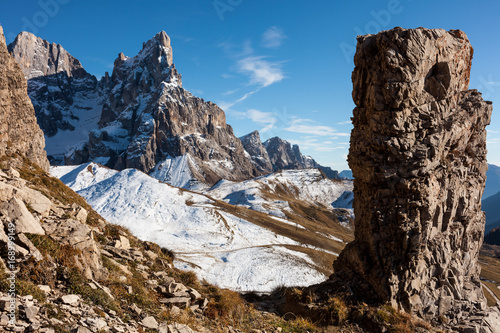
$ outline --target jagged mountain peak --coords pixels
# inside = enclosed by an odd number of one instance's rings
[[[259,132],[256,130],[248,134],[239,138],[242,143],[245,150],[250,156],[252,160],[252,162],[259,171],[263,173],[269,173],[273,171],[273,166],[270,160],[266,149],[262,143]]]
[[[133,74],[133,80],[142,81],[139,86],[149,89],[155,88],[162,83],[167,83],[173,87],[177,86],[182,87],[181,75],[178,74],[173,63],[173,54],[170,39],[164,31],[161,31],[152,38],[143,44],[141,51],[135,57],[127,57],[124,53],[120,53],[114,63],[114,69],[111,77],[115,85],[127,79],[127,75]]]
[[[65,72],[68,77],[73,77],[82,78],[87,74],[81,65],[80,61],[67,52],[60,44],[51,43],[29,32],[24,31],[18,34],[14,41],[8,47],[9,53],[12,54],[22,69],[26,79],[30,79],[42,76],[52,75],[58,73]]]

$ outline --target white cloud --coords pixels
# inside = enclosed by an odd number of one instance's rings
[[[345,121],[337,123],[339,125],[348,125],[352,124],[352,121],[350,120],[346,121]]]
[[[299,139],[301,140],[287,139],[290,143],[299,145],[301,150],[311,150],[319,152],[331,152],[340,150],[342,151],[346,151],[347,147],[343,146],[339,146],[330,141],[319,141],[316,139],[304,138]]]
[[[348,133],[339,133],[333,128],[329,126],[322,125],[318,125],[315,121],[308,119],[299,119],[301,118],[292,120],[288,128],[285,128],[285,130],[291,132],[304,134],[308,134],[318,136],[342,137],[351,135]]]
[[[273,113],[264,112],[254,109],[249,109],[246,113],[246,117],[250,119],[254,122],[259,124],[260,125],[265,126],[260,130],[261,134],[273,129],[273,128],[277,121],[277,119]]]
[[[227,42],[220,43],[218,46],[223,49],[226,54],[227,55],[232,58],[244,57],[245,56],[252,54],[254,51],[251,45],[251,41],[250,40],[246,40],[241,44],[235,44],[229,41]]]
[[[245,74],[249,75],[250,79],[250,84],[254,84],[266,87],[272,84],[280,81],[284,79],[284,75],[281,67],[282,67],[280,62],[271,62],[259,56],[250,56],[242,59],[237,62],[238,71]]]
[[[282,45],[283,41],[286,37],[286,36],[282,30],[275,26],[273,26],[268,29],[262,36],[262,46],[266,47],[267,48],[277,48]]]

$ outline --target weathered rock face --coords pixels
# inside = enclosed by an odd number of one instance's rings
[[[252,162],[256,167],[259,172],[265,173],[269,173],[273,172],[273,166],[270,159],[267,151],[261,141],[259,131],[254,131],[244,136],[239,138],[242,143],[245,150],[251,156]]]
[[[18,153],[28,158],[47,171],[49,167],[46,152],[44,151],[45,143],[43,133],[37,123],[34,110],[31,102],[27,94],[27,85],[23,73],[15,61],[8,52],[3,33],[3,29],[0,26],[0,156],[9,153]]]
[[[274,169],[274,171],[282,169],[293,169],[314,168],[317,164],[311,157],[302,155],[298,146],[299,145],[291,145],[289,142],[278,137],[274,137],[265,141],[264,144]]]
[[[88,127],[96,127],[102,107],[102,93],[103,87],[98,86],[98,81],[94,76],[87,73],[78,60],[71,55],[60,45],[46,41],[28,32],[21,32],[8,47],[9,51],[20,66],[28,83],[28,93],[34,106],[38,122],[47,138],[53,137],[57,134],[66,131],[71,131],[71,139],[68,143],[68,137],[54,138],[55,144],[48,144],[48,153],[52,163],[62,163],[65,152],[67,146],[86,139],[88,135]]]
[[[353,75],[353,97],[355,105],[349,157],[348,161],[354,177],[355,240],[347,246],[334,264],[336,277],[350,282],[353,291],[361,297],[390,303],[405,310],[428,316],[445,315],[454,320],[460,311],[468,312],[485,307],[485,300],[480,286],[478,256],[483,237],[485,218],[481,208],[481,198],[485,183],[486,163],[486,135],[485,126],[489,124],[492,110],[491,102],[485,102],[476,90],[467,91],[473,50],[465,34],[458,30],[449,31],[418,28],[413,30],[396,28],[379,34],[358,37],[358,42]]]

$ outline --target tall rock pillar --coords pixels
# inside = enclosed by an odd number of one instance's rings
[[[347,246],[334,264],[336,276],[350,283],[353,293],[391,304],[395,307],[422,315],[448,315],[457,307],[464,311],[485,307],[485,301],[480,284],[478,257],[483,238],[485,217],[481,209],[481,201],[486,175],[486,126],[490,121],[492,109],[491,102],[485,102],[477,90],[468,90],[473,50],[466,35],[461,30],[394,29],[377,34],[358,37],[354,71],[352,75],[353,87],[354,113],[348,162],[355,178],[354,183],[355,240]]]

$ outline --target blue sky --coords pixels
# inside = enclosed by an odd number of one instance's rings
[[[233,126],[236,135],[241,136],[258,128],[263,140],[277,135],[299,145],[303,153],[310,155],[320,163],[341,170],[347,168],[346,158],[351,127],[350,119],[354,105],[351,96],[351,76],[356,35],[376,32],[398,26],[406,28],[426,27],[431,28],[460,29],[466,32],[475,50],[470,87],[478,89],[495,107],[500,99],[500,38],[498,23],[500,16],[500,2],[480,0],[454,1],[398,0],[368,1],[315,0],[309,1],[277,0],[148,0],[95,1],[89,0],[0,1],[0,18],[8,43],[22,30],[28,30],[43,38],[61,45],[82,62],[85,69],[99,78],[107,71],[111,72],[113,63],[120,51],[131,57],[137,54],[143,43],[164,29],[171,38],[176,67],[183,77],[183,86],[197,96],[215,102],[226,111],[227,122]],[[488,128],[489,163],[500,165],[500,112],[494,110],[491,124]]]

